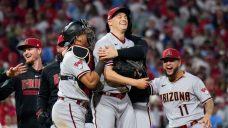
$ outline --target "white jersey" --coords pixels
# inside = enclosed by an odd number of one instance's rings
[[[73,50],[69,50],[64,56],[64,58],[61,64],[60,65],[60,70],[61,68],[60,75],[63,76],[70,76],[75,77],[78,79],[85,74],[91,71],[85,60],[83,59],[78,58],[74,55]],[[62,97],[75,98],[73,99],[85,100],[89,101],[89,99],[87,95],[85,93],[79,86],[79,84],[83,84],[81,82],[79,83],[78,84],[77,80],[70,79],[68,80],[60,80],[59,85],[59,89],[58,96]],[[85,86],[84,84],[83,86]]]
[[[106,35],[99,40],[96,44],[94,49],[93,54],[95,58],[95,63],[96,65],[99,59],[99,56],[97,55],[99,48],[104,48],[106,46],[111,46],[117,49],[127,48],[132,47],[134,46],[134,42],[133,42],[130,40],[126,38],[125,37],[125,41],[124,43],[119,40],[116,36],[111,33],[107,33]],[[122,87],[117,87],[119,88],[114,87],[105,81],[104,78],[103,74],[102,74],[100,79],[102,84],[104,85],[103,91],[108,91],[116,93],[118,93],[121,91],[118,91],[124,88],[124,86]],[[111,60],[107,62],[106,62],[105,66],[109,66],[113,64],[113,61]],[[130,88],[130,86],[127,87]]]
[[[151,90],[153,94],[157,94],[160,96],[164,109],[164,110],[169,121],[169,127],[176,127],[184,125],[191,122],[192,120],[196,120],[202,118],[204,115],[204,109],[202,105],[203,104],[209,99],[211,98],[211,96],[205,86],[203,82],[197,77],[187,72],[185,72],[182,78],[174,82],[170,82],[168,78],[169,77],[164,76],[157,78],[156,78],[150,82],[151,88],[153,90]]]

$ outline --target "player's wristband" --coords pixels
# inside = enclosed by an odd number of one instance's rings
[[[104,62],[100,61],[99,61],[96,66],[94,70],[100,77],[103,72],[104,70]]]

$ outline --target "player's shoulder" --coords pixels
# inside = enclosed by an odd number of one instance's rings
[[[66,59],[70,58],[73,54],[72,50],[70,50],[66,52],[64,56],[64,59]]]
[[[202,81],[200,78],[188,72],[184,72],[186,73],[184,75],[187,80],[192,82],[193,83],[197,82]]]
[[[96,45],[102,44],[106,44],[107,42],[110,38],[111,34],[109,33],[107,33],[107,34],[100,38],[96,43]]]
[[[51,71],[49,70],[55,67],[58,67],[59,65],[59,64],[55,59],[54,61],[48,64],[44,67],[43,72],[47,71]]]
[[[140,36],[134,35],[133,34],[127,37],[127,38],[133,41],[143,40]]]
[[[160,85],[166,82],[167,81],[167,77],[165,76],[162,76],[155,78],[151,81],[153,82],[157,85]]]
[[[74,54],[72,50],[72,48],[71,48],[65,53],[62,63],[66,63],[65,62],[67,63],[70,59],[71,61],[73,57],[74,59]]]
[[[194,80],[198,79],[200,78],[190,73],[185,71],[184,74],[184,75],[186,78]]]

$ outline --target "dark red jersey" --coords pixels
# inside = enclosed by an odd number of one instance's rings
[[[37,71],[33,68],[30,66],[28,66],[28,69],[26,73],[21,74],[17,76],[7,80],[3,83],[1,83],[0,88],[0,100],[3,100],[8,97],[11,93],[15,92],[16,109],[17,115],[17,119],[18,127],[21,128],[39,128],[41,127],[36,118],[36,109],[37,97],[40,86],[40,79],[41,71]],[[3,80],[7,78],[3,75],[1,79],[0,77],[0,80],[5,81]],[[2,78],[5,77],[4,79]]]

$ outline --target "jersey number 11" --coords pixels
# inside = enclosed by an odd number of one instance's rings
[[[189,114],[188,111],[187,106],[188,105],[184,104],[180,106],[179,107],[181,114],[181,116],[184,116],[184,110],[187,116]]]

